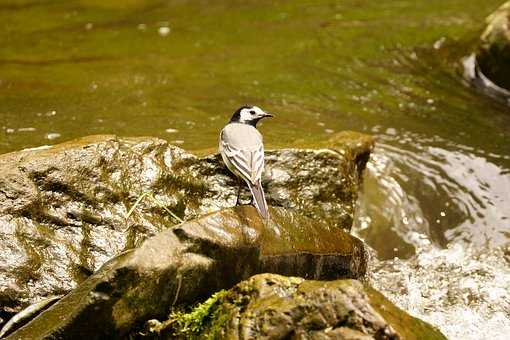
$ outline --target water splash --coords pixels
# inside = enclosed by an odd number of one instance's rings
[[[439,249],[435,247],[424,248],[412,259],[404,261],[399,259],[383,261],[373,260],[371,271],[371,285],[384,292],[387,297],[400,307],[414,315],[435,325],[450,339],[507,339],[510,332],[510,248],[498,248],[489,251],[470,247],[466,248],[459,244],[454,244],[446,249]]]
[[[392,301],[412,314],[437,326],[451,339],[506,339],[510,333],[510,266],[509,213],[510,172],[500,162],[504,155],[489,154],[443,140],[438,137],[428,138],[404,133],[397,140],[393,133],[379,136],[380,142],[368,164],[363,191],[358,202],[358,214],[354,227],[354,233],[363,238],[375,249],[378,257],[373,259],[369,272],[371,284],[382,291]],[[494,159],[499,161],[497,166]]]

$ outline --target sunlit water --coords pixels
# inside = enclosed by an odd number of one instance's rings
[[[499,338],[510,328],[508,257],[501,249],[510,239],[510,107],[466,86],[461,76],[460,60],[470,53],[487,15],[501,4],[502,0],[436,0],[258,1],[229,2],[134,0],[29,1],[25,0],[0,1],[0,152],[60,142],[84,135],[103,133],[158,136],[190,150],[213,149],[217,143],[217,134],[236,106],[254,102],[278,115],[260,126],[268,148],[326,139],[333,132],[349,129],[375,134],[379,141],[368,168],[354,230],[379,254],[373,265],[373,284],[404,308],[438,326],[451,338]]]
[[[367,241],[377,253],[377,257],[373,259],[370,274],[370,282],[402,308],[439,327],[451,339],[507,339],[510,332],[510,246],[508,239],[510,212],[508,208],[508,194],[510,190],[510,173],[490,162],[491,156],[477,154],[465,146],[451,145],[449,151],[435,146],[439,140],[425,142],[425,146],[417,145],[417,137],[395,139],[382,136],[380,143],[367,167],[363,191],[358,204],[358,214],[353,232]],[[405,143],[405,139],[413,142],[414,152],[405,151],[392,143]]]

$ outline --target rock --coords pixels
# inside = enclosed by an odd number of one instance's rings
[[[147,238],[177,223],[168,211],[175,212],[182,220],[189,220],[204,214],[235,205],[237,182],[221,163],[217,155],[198,157],[157,138],[118,138],[114,136],[92,136],[56,145],[0,155],[0,279],[0,318],[7,320],[25,307],[46,297],[67,293],[115,255],[139,245]],[[364,167],[373,143],[371,137],[354,133],[341,133],[328,142],[318,146],[330,149],[306,150],[293,149],[268,151],[264,184],[270,205],[287,207],[303,215],[323,220],[346,230],[350,229],[361,172]],[[153,193],[158,202],[147,196],[135,206],[136,201],[147,192]],[[126,220],[127,212],[133,208],[133,214]]]
[[[1,328],[0,333],[0,338],[2,338],[13,332],[16,329],[20,327],[28,322],[43,311],[48,308],[63,296],[53,296],[31,305],[18,313],[13,317]]]
[[[271,218],[269,222],[263,221],[252,206],[241,206],[213,213],[166,230],[147,240],[138,248],[126,251],[108,262],[70,293],[13,334],[7,339],[48,338],[58,339],[97,338],[122,338],[134,328],[153,318],[163,319],[172,306],[193,304],[206,298],[216,291],[229,288],[257,273],[270,272],[313,279],[359,278],[365,274],[367,257],[362,242],[340,229],[323,222],[302,216],[298,212],[281,208],[270,208]]]
[[[510,90],[510,2],[507,2],[487,18],[487,26],[481,37],[481,43],[477,52],[476,60],[482,74],[499,87],[505,89]]]
[[[187,339],[364,339],[446,339],[439,331],[426,323],[409,315],[384,298],[380,293],[356,280],[315,281],[294,277],[288,277],[272,274],[260,274],[240,283],[227,292],[220,292],[187,314],[180,312],[170,314],[169,320],[163,323],[152,322],[152,332],[149,336],[172,339],[178,338]]]

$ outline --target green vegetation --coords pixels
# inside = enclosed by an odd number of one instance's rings
[[[181,310],[172,311],[166,324],[171,325],[174,335],[188,339],[215,339],[217,336],[220,329],[227,320],[227,315],[221,315],[219,309],[217,308],[222,299],[226,297],[229,292],[225,290],[222,290],[215,293],[203,303],[199,304],[187,313]],[[207,328],[206,332],[203,331]]]
[[[129,219],[129,218],[140,203],[145,197],[151,200],[155,204],[166,211],[172,217],[180,223],[184,221],[176,215],[170,210],[167,208],[165,204],[156,198],[154,196],[152,192],[145,192],[139,196],[135,202],[126,215],[126,220]]]

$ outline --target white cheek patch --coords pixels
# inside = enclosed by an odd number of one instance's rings
[[[249,109],[243,109],[240,113],[240,122],[247,122],[251,120],[253,118],[251,114]]]

